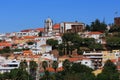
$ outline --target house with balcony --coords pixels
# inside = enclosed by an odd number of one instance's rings
[[[88,33],[84,36],[87,38],[94,38],[97,43],[101,43],[102,44],[103,43],[103,39],[101,39],[105,36],[104,33],[100,32],[86,32]]]
[[[83,56],[88,58],[91,59],[93,67],[95,68],[93,69],[98,69],[102,67],[102,59],[103,53],[101,52],[92,52],[88,53],[84,52],[83,55]]]
[[[9,72],[10,72],[10,70],[17,68],[19,68],[20,62],[20,61],[13,59],[15,60],[7,60],[3,57],[0,56],[0,73]]]

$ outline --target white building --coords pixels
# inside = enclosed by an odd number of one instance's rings
[[[15,35],[15,36],[19,37],[28,36],[38,36],[38,33],[40,33],[36,31],[32,29],[33,30],[24,30],[20,32],[16,32]]]
[[[6,38],[6,34],[0,34],[0,40],[5,40]]]
[[[95,39],[97,43],[103,43],[102,38],[103,36],[104,38],[104,33],[100,32],[88,32],[88,34],[86,34],[86,37],[89,38],[94,38]]]
[[[94,67],[94,69],[97,69],[102,67],[102,60],[103,56],[102,58],[103,54],[102,52],[92,52],[88,53],[84,52],[83,55],[84,56],[90,59],[91,59],[92,63]]]
[[[20,61],[14,60],[7,60],[3,57],[0,57],[0,73],[9,72],[10,72],[11,69],[14,69],[19,67]]]
[[[91,59],[87,58],[81,58],[83,59],[77,58],[68,58],[69,61],[73,63],[82,63],[80,64],[88,66],[90,68],[94,69],[93,63],[92,63]],[[63,61],[60,61],[58,65],[58,69],[60,67],[62,67]]]
[[[54,61],[58,59],[56,58],[55,58],[53,54],[43,53],[45,54],[42,54],[41,58],[46,59],[47,59]]]
[[[86,59],[88,58],[84,59],[81,61],[81,64],[85,65],[93,69],[94,69],[94,67],[92,63],[91,59]]]

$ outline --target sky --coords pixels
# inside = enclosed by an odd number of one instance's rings
[[[72,22],[76,21],[86,23],[84,24],[89,24],[94,21],[96,20],[94,19],[98,19],[101,21],[106,20],[104,21],[108,24],[114,23],[114,17],[120,17],[120,0],[0,0],[0,33],[18,32],[19,31],[26,29],[33,29],[37,28],[44,27],[44,20],[48,18],[50,18],[52,19],[54,24],[56,23],[65,22]]]

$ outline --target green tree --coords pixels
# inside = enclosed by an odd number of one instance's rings
[[[86,66],[81,64],[82,63],[73,63],[71,66],[69,74],[68,72],[65,72],[64,76],[64,80],[95,80],[95,75],[93,74],[92,73],[93,70],[90,68]]]
[[[17,77],[16,80],[27,80],[29,78],[30,79],[29,75],[27,71],[23,71],[22,69],[18,69],[17,73]],[[14,72],[14,71],[13,70],[13,72]],[[11,72],[11,74],[12,74],[12,73]],[[13,75],[14,75],[14,74],[13,73]]]
[[[17,49],[13,49],[13,52],[21,52],[22,50],[23,49],[19,49],[15,48]]]
[[[63,63],[62,66],[65,72],[69,72],[70,70],[71,65],[70,61],[66,59]]]
[[[101,20],[97,19],[93,22],[92,22],[90,26],[91,26],[91,31],[98,31],[105,32],[103,31],[107,30],[107,24],[106,26],[105,22],[101,22],[99,21]]]
[[[48,65],[47,61],[43,61],[42,64],[43,69],[44,67],[44,71],[46,71],[46,69],[48,66]]]
[[[19,76],[18,75],[19,69],[13,69],[10,71],[10,75],[11,79],[12,79],[16,80]]]
[[[82,42],[82,39],[79,37],[79,35],[75,33],[65,33],[63,34],[62,39],[63,40],[63,44],[64,44],[64,54],[68,53],[67,54],[70,54],[70,52],[72,52],[72,50],[74,50],[74,49],[78,49],[79,52],[80,44]],[[65,52],[67,52],[65,53]],[[65,51],[66,50],[66,51]]]
[[[3,80],[3,74],[0,73],[0,80]]]
[[[90,31],[90,26],[88,25],[86,25],[85,29],[86,31]]]
[[[64,54],[63,50],[64,52],[64,44],[62,43],[63,44],[59,44],[58,47],[59,56],[63,56]]]
[[[2,74],[0,74],[0,80],[33,80],[29,74],[28,75],[27,71],[23,71],[23,70],[19,68],[17,69],[13,69],[9,72],[6,72]]]
[[[98,43],[95,44],[91,45],[89,45],[89,47],[92,51],[93,50],[95,49],[96,51],[103,50],[103,48],[102,44]]]
[[[106,40],[107,43],[106,43],[109,48],[112,49],[119,49],[120,47],[120,38],[118,37],[109,37],[111,38],[107,37]]]
[[[101,73],[97,76],[97,80],[119,80],[119,75],[120,75],[115,64],[110,61],[112,60],[107,60],[103,68],[102,73]]]
[[[3,50],[4,53],[10,53],[11,51],[10,47],[6,46],[8,47],[4,47]]]
[[[52,65],[52,69],[53,67],[56,73],[56,69],[58,68],[58,62],[57,61],[53,61]]]
[[[54,76],[51,75],[49,71],[45,71],[45,75],[41,78],[39,79],[42,80],[56,80]]]
[[[65,53],[69,54],[69,43],[67,42],[71,42],[72,39],[74,35],[74,33],[64,33],[62,37],[62,38],[64,45],[64,54],[67,54]]]
[[[73,63],[71,67],[71,70],[75,73],[90,73],[94,70],[85,65],[83,65],[80,63]]]
[[[0,39],[0,42],[4,41]]]
[[[8,72],[4,72],[3,75],[3,80],[8,79],[10,79],[10,73]]]
[[[114,73],[119,72],[117,70],[117,66],[112,62],[110,61],[112,60],[107,60],[103,68],[102,72],[105,73]]]
[[[32,41],[27,42],[28,45],[33,45],[35,43]]]
[[[30,66],[29,64],[30,68],[30,73],[32,76],[34,80],[36,76],[36,72],[38,65],[35,61],[30,61]]]
[[[82,45],[80,46],[87,47],[90,45],[96,44],[95,43],[95,39],[93,38],[84,38],[82,42]]]
[[[58,44],[58,40],[50,39],[49,38],[46,42],[47,44],[52,46],[52,49],[56,49]]]
[[[120,32],[120,26],[114,25],[110,28],[109,32],[111,33],[116,32]]]
[[[26,69],[28,66],[27,62],[26,61],[26,60],[22,61],[20,63],[20,69],[25,70],[26,70]]]

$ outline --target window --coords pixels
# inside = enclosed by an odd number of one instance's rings
[[[18,65],[16,64],[9,64],[8,67],[18,67]]]
[[[88,62],[85,62],[86,65]]]
[[[115,55],[118,56],[118,54]]]

